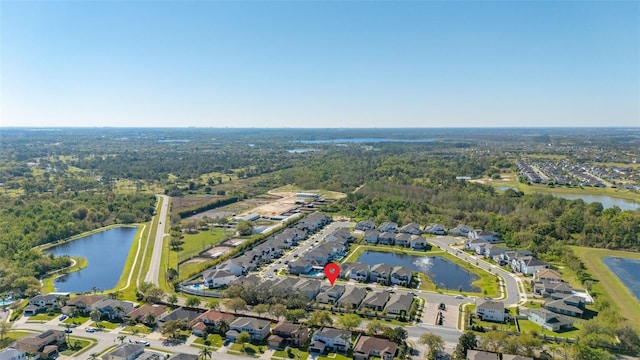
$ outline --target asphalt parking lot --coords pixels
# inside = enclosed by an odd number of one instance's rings
[[[435,303],[427,302],[424,308],[422,318],[423,323],[431,325],[435,325],[437,316],[439,311],[442,311],[443,323],[441,326],[446,327],[453,328],[457,328],[457,325],[459,313],[457,306],[447,305],[446,306],[445,310],[439,310],[439,303]]]

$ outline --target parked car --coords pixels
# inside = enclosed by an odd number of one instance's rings
[[[64,331],[66,332],[64,333],[72,333],[72,330],[68,328],[67,327]]]
[[[458,299],[462,299],[465,297],[461,295],[456,295],[455,298]]]
[[[58,321],[65,321],[63,320],[67,319],[67,315],[62,314],[58,319],[60,320]]]
[[[95,328],[89,327],[84,330],[89,333],[93,333],[97,330],[93,329]]]
[[[145,346],[150,346],[150,343],[146,340],[136,340],[137,345],[138,344],[141,344]]]

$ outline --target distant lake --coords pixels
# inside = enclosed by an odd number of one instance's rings
[[[87,268],[58,277],[54,283],[55,291],[80,293],[90,291],[94,286],[102,290],[107,290],[115,287],[121,275],[129,252],[137,231],[138,227],[117,227],[58,245],[46,250],[47,253],[52,253],[57,256],[63,255],[78,256],[86,258],[88,262]]]
[[[317,149],[309,148],[306,148],[302,149],[293,149],[287,150],[287,152],[292,153],[300,153],[313,152],[317,151]]]
[[[573,194],[555,193],[551,192],[550,194],[554,196],[564,198],[569,200],[573,200],[582,199],[584,202],[589,203],[599,202],[603,204],[603,208],[612,208],[613,206],[617,206],[623,210],[631,210],[633,211],[640,208],[640,203],[629,200],[611,197],[612,196],[600,195],[589,195]]]
[[[371,265],[380,264],[382,263],[394,266],[402,265],[413,271],[424,273],[440,288],[452,290],[457,290],[461,287],[463,291],[478,292],[481,290],[471,284],[480,278],[479,277],[456,264],[442,257],[436,256],[434,257],[400,254],[389,252],[365,251],[356,261]]]
[[[413,143],[417,143],[432,142],[436,140],[432,139],[403,139],[381,138],[339,138],[337,139],[330,139],[308,140],[298,140],[294,142],[297,142],[307,144],[337,143],[371,143],[394,142]]]
[[[640,303],[640,259],[633,259],[613,257],[606,257],[602,260],[608,267],[618,278],[631,292]]]

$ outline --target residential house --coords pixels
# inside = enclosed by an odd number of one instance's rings
[[[376,230],[367,230],[366,232],[365,230],[364,238],[365,242],[371,244],[377,244],[379,240],[379,237],[380,233]]]
[[[544,281],[534,283],[534,293],[546,297],[554,296],[558,295],[562,297],[573,294],[574,292],[573,288],[569,284],[565,282]]]
[[[468,233],[474,230],[469,226],[461,224],[452,229],[449,229],[448,233],[451,235],[455,236],[459,236],[468,237]]]
[[[331,261],[342,258],[347,252],[348,246],[343,240],[338,240],[330,242],[326,242],[315,248],[315,250],[325,252],[328,254],[328,261]],[[307,257],[307,255],[304,256]]]
[[[480,350],[476,350],[470,349],[468,350],[467,351],[467,355],[466,359],[469,360],[500,360],[500,354]]]
[[[201,313],[196,311],[180,307],[168,313],[161,315],[158,319],[158,324],[161,326],[168,321],[175,320],[186,320],[186,326],[190,327],[194,324],[195,320]]]
[[[383,232],[389,232],[396,233],[398,230],[398,224],[394,222],[385,222],[380,226],[378,227],[378,231]]]
[[[309,339],[310,333],[309,328],[303,325],[299,324],[295,324],[286,321],[282,321],[272,328],[272,334],[278,336],[283,340],[281,345],[287,345],[297,347],[301,347],[305,346]]]
[[[545,309],[532,309],[528,311],[527,319],[531,321],[544,328],[548,330],[556,332],[564,330],[569,330],[573,328],[573,321],[569,318],[552,312]]]
[[[236,318],[230,314],[224,313],[214,310],[209,310],[204,313],[200,314],[195,320],[195,324],[191,328],[193,334],[197,336],[203,336],[211,330],[215,329],[221,322],[225,322],[226,324],[230,324]]]
[[[389,245],[393,245],[395,241],[396,234],[395,234],[391,232],[382,232],[378,237],[378,243],[380,244]],[[403,234],[406,235],[411,236],[408,234]]]
[[[337,305],[343,308],[358,309],[360,305],[366,296],[367,293],[365,289],[359,287],[351,286],[347,286],[345,291],[343,295],[337,300]]]
[[[413,250],[427,250],[429,247],[427,240],[423,237],[418,235],[412,235],[410,242],[410,248]]]
[[[342,240],[343,242],[350,243],[354,241],[355,239],[351,233],[347,228],[341,228],[337,230],[330,234],[325,237],[325,241],[330,242],[338,240]]]
[[[493,244],[488,244],[484,246],[484,257],[492,259],[497,256],[502,256],[505,252],[509,250],[509,249],[504,247]]]
[[[6,348],[2,350],[0,350],[0,360],[27,360],[27,352],[25,351],[20,350],[12,348]]]
[[[216,266],[215,269],[228,271],[230,273],[236,276],[240,276],[246,273],[244,266],[240,263],[234,259],[232,260],[228,260]]]
[[[508,314],[505,311],[504,303],[500,301],[492,301],[490,300],[476,306],[476,316],[482,320],[485,321],[503,322],[508,318]]]
[[[377,264],[370,267],[369,277],[372,282],[374,282],[386,285],[389,284],[392,268],[389,264]]]
[[[406,316],[411,309],[412,304],[414,299],[413,296],[406,294],[395,293],[391,295],[391,296],[388,302],[387,301],[386,309],[389,314],[401,315]]]
[[[426,227],[424,232],[429,234],[436,235],[446,235],[446,230],[443,224],[432,224]]]
[[[392,269],[390,280],[391,284],[403,286],[408,286],[411,282],[412,276],[412,272],[410,269],[403,266],[397,266]]]
[[[333,286],[325,286],[321,288],[321,292],[316,296],[316,301],[326,304],[334,304],[337,300],[339,298],[344,294],[345,290],[345,285],[335,285]]]
[[[226,338],[231,341],[235,341],[237,335],[244,331],[248,332],[251,336],[251,340],[262,341],[269,335],[270,331],[270,322],[267,320],[245,317],[239,317],[230,324],[229,323],[230,330],[226,333]]]
[[[375,224],[373,221],[369,220],[365,220],[358,222],[355,227],[356,230],[365,231],[371,230],[375,229]]]
[[[397,246],[408,247],[410,246],[413,235],[406,233],[400,233],[396,235],[395,239],[395,243]]]
[[[37,306],[40,309],[58,308],[60,305],[59,301],[67,297],[57,294],[52,293],[44,295],[40,294],[33,297],[29,301],[29,305]]]
[[[356,360],[367,360],[371,357],[375,357],[384,360],[393,360],[396,354],[398,348],[397,344],[386,339],[367,336],[360,336],[355,344],[353,352],[353,358]]]
[[[99,301],[94,305],[94,309],[99,311],[102,315],[107,317],[110,319],[120,319],[124,316],[130,312],[138,305],[128,301],[124,301],[107,298]]]
[[[55,358],[58,354],[58,345],[65,343],[65,334],[63,331],[55,330],[48,330],[39,334],[18,339],[15,343],[13,347],[19,350],[39,356],[41,358]]]
[[[314,299],[319,293],[321,288],[322,282],[316,279],[303,279],[299,282],[298,282],[294,288],[303,295],[309,300]]]
[[[551,268],[547,268],[539,270],[534,274],[534,280],[536,281],[545,282],[561,282],[562,280],[562,275],[557,270],[549,269]]]
[[[217,288],[229,285],[233,281],[236,279],[236,275],[235,275],[230,272],[226,270],[211,269],[203,272],[203,278],[204,282],[210,289]]]
[[[321,249],[319,247],[315,249],[310,251],[304,255],[304,258],[307,259],[320,266],[324,266],[325,265],[329,262],[332,257],[331,253],[325,249]]]
[[[132,320],[139,322],[147,323],[149,319],[153,319],[153,324],[155,324],[157,319],[167,311],[167,307],[163,305],[154,304],[150,305],[148,304],[137,308],[133,310],[126,314],[125,319]]]
[[[135,359],[139,356],[144,353],[144,345],[132,343],[123,343],[117,347],[112,351],[103,356],[103,360],[131,360]]]
[[[549,264],[535,257],[526,257],[522,259],[521,258],[519,266],[519,271],[524,274],[530,275],[534,275],[537,271],[551,267]]]
[[[351,349],[351,332],[346,330],[341,330],[327,327],[323,327],[316,332],[312,337],[311,344],[309,348],[310,352],[314,353],[334,352],[340,352],[345,353]]]
[[[566,315],[577,317],[582,317],[584,312],[585,306],[584,302],[582,298],[574,295],[567,296],[549,300],[544,304],[544,308],[550,311],[561,314]]]
[[[340,276],[346,279],[352,279],[357,281],[364,282],[368,281],[369,275],[369,266],[366,264],[357,262],[359,263],[344,263],[340,265],[341,269]]]
[[[374,291],[367,294],[363,301],[361,306],[365,307],[367,309],[375,311],[383,311],[386,304],[389,298],[389,294],[386,292],[378,292]]]
[[[74,307],[82,313],[89,313],[95,309],[95,305],[102,300],[106,299],[107,297],[103,295],[97,295],[79,295],[71,299],[66,302],[66,308],[68,309]]]
[[[418,224],[414,222],[407,224],[400,228],[400,232],[402,233],[406,233],[414,235],[420,235],[421,233],[421,226]]]
[[[486,240],[482,239],[470,239],[465,241],[464,246],[465,250],[472,251],[476,252],[479,245],[483,247],[487,245],[488,243]]]
[[[486,246],[491,245],[488,243],[481,243],[476,246],[475,253],[480,256],[484,256],[485,252]]]
[[[468,233],[468,237],[470,240],[481,239],[485,240],[489,243],[493,243],[502,242],[497,233],[491,231],[479,230],[473,230]]]
[[[293,261],[288,264],[289,273],[295,275],[305,274],[309,273],[312,269],[313,264],[310,260],[306,259],[299,259],[294,261]]]

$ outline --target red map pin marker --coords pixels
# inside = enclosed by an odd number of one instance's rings
[[[329,262],[331,263],[326,264],[325,269],[324,267],[324,272],[327,278],[330,282],[332,286],[334,285],[335,281],[339,276],[340,272],[340,267],[335,263]]]

